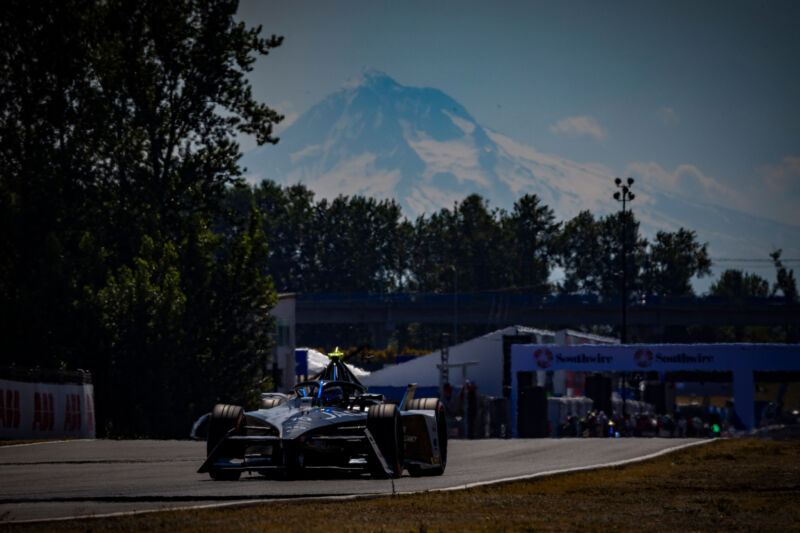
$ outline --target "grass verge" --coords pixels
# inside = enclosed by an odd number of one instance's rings
[[[71,438],[63,438],[59,439],[45,439],[23,440],[14,440],[0,441],[0,446],[13,446],[33,444],[37,444],[49,442],[58,442],[68,440],[74,440]]]
[[[638,464],[452,492],[429,493],[342,502],[308,503],[268,503],[251,507],[181,512],[166,512],[134,516],[0,527],[10,531],[184,531],[194,533],[210,531],[252,532],[270,530],[311,532],[368,531],[606,531],[610,530],[689,531],[797,531],[800,523],[800,440],[774,441],[752,439],[719,440],[704,446],[694,447]]]

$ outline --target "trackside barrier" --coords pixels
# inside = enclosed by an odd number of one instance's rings
[[[75,384],[34,383],[0,379],[0,440],[41,439],[72,437],[79,438],[95,438],[94,391],[91,383]]]

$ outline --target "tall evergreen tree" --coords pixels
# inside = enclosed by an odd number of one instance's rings
[[[564,278],[560,284],[560,292],[567,294],[599,294],[603,285],[602,263],[605,252],[601,244],[601,226],[590,211],[583,211],[575,217],[565,223],[557,243],[561,266],[564,270]]]
[[[647,294],[674,296],[688,296],[695,295],[690,281],[694,276],[701,277],[710,274],[711,261],[708,255],[707,244],[700,244],[697,240],[695,232],[682,228],[672,233],[659,231],[654,242],[650,244],[644,281]]]
[[[523,291],[544,294],[549,292],[548,280],[551,269],[557,260],[555,255],[560,225],[555,222],[555,215],[551,208],[542,204],[541,200],[535,195],[525,195],[515,202],[512,212],[502,219],[508,233],[505,247],[511,269],[509,285]]]
[[[712,296],[724,296],[730,298],[739,298],[758,297],[763,298],[769,296],[770,289],[768,281],[756,274],[748,273],[735,269],[728,269],[721,274],[720,279],[711,285],[709,292]]]
[[[783,251],[779,249],[770,254],[776,269],[776,281],[771,292],[774,296],[779,290],[783,296],[787,301],[794,302],[798,301],[798,293],[797,284],[794,277],[794,273],[792,269],[787,269],[783,264],[780,258]]]

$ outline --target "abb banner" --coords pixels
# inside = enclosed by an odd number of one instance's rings
[[[34,383],[0,380],[0,439],[7,440],[74,437],[79,438],[95,438],[94,393],[92,384],[64,384]]]

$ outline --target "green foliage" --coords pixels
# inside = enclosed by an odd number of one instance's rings
[[[547,294],[550,290],[548,280],[554,256],[557,250],[557,237],[561,226],[555,222],[555,216],[552,209],[542,204],[540,199],[535,195],[525,195],[516,201],[511,215],[502,221],[507,231],[504,247],[517,253],[507,254],[510,268],[508,285],[537,294]]]
[[[259,211],[247,203],[246,216],[233,219],[224,205],[231,186],[240,182],[238,134],[254,135],[259,144],[277,142],[271,127],[283,117],[254,99],[246,76],[256,59],[281,43],[281,37],[261,38],[259,29],[235,22],[236,0],[127,1],[69,0],[30,2],[11,0],[0,5],[0,209],[4,231],[0,232],[0,334],[4,339],[3,364],[83,367],[94,373],[98,425],[113,435],[185,436],[193,419],[218,399],[245,401],[264,387],[275,292],[267,272],[268,253]]]
[[[707,251],[707,243],[702,245],[696,241],[696,232],[681,228],[677,232],[671,233],[659,231],[654,242],[650,244],[650,248],[647,260],[647,265],[643,274],[644,286],[647,294],[678,296],[689,296],[694,294],[690,281],[693,276],[701,277],[710,274],[711,261]]]
[[[627,285],[629,293],[639,286],[641,266],[645,260],[646,242],[639,237],[639,223],[630,211],[610,215],[597,219],[588,211],[583,211],[565,224],[558,238],[559,261],[565,272],[565,279],[560,285],[560,291],[565,294],[592,294],[618,298],[621,293],[621,284],[623,265],[627,273]],[[623,264],[623,248],[625,252],[625,259]]]
[[[612,277],[614,275],[602,272],[601,259],[604,253],[600,240],[601,230],[599,223],[589,211],[582,211],[579,215],[566,222],[557,242],[560,260],[565,272],[565,277],[560,287],[561,291],[568,294],[597,294],[601,289],[604,277]]]
[[[130,265],[123,265],[108,274],[105,286],[90,296],[101,317],[100,325],[108,343],[105,365],[107,374],[101,376],[116,385],[111,391],[98,382],[98,401],[101,405],[119,402],[113,398],[124,398],[128,407],[124,424],[111,420],[111,424],[116,424],[116,431],[132,436],[145,434],[169,434],[174,414],[180,405],[180,398],[175,396],[176,389],[171,385],[175,375],[180,375],[181,318],[185,308],[186,298],[180,287],[180,274],[177,267],[177,256],[174,245],[146,235],[142,237],[141,249]],[[151,391],[162,391],[158,395]]]
[[[409,287],[417,290],[431,292],[521,291],[547,294],[550,290],[548,279],[553,262],[559,226],[555,221],[552,209],[543,205],[535,195],[525,195],[516,202],[511,214],[498,209],[490,210],[485,200],[473,193],[451,210],[443,209],[429,217],[418,217],[413,229],[412,259],[409,269]]]
[[[746,273],[740,270],[732,269],[728,269],[723,272],[718,281],[712,284],[709,291],[712,296],[722,296],[734,299],[753,297],[763,298],[769,296],[769,282],[756,274]]]
[[[408,264],[407,245],[411,225],[403,220],[400,206],[392,200],[377,200],[360,196],[350,197],[341,196],[330,202],[326,200],[314,203],[313,193],[300,184],[284,188],[265,180],[252,191],[254,201],[264,215],[262,225],[270,244],[269,271],[274,274],[276,285],[283,291],[318,292],[390,292],[398,289],[403,284],[402,275]]]
[[[787,301],[794,302],[798,301],[798,293],[797,284],[795,280],[793,270],[785,268],[780,258],[782,250],[778,249],[770,254],[776,269],[776,282],[773,287],[772,295],[777,294],[779,290],[783,296]]]

